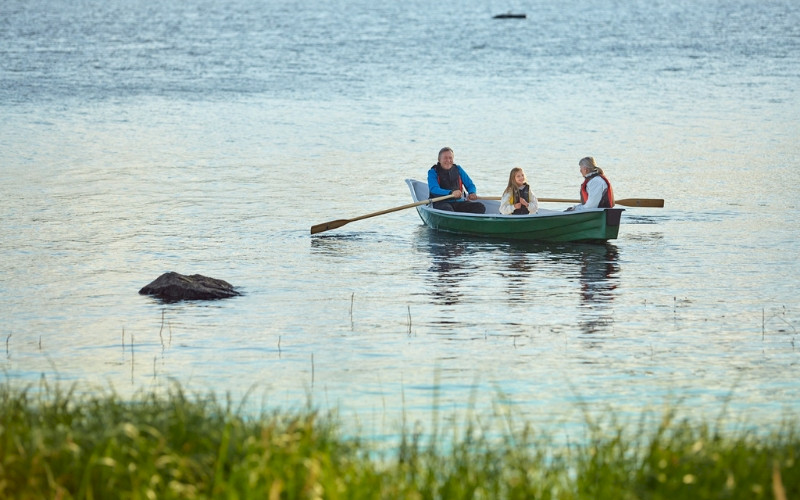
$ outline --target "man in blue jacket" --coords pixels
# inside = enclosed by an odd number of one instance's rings
[[[476,213],[480,214],[485,213],[486,208],[482,203],[477,201],[476,187],[462,167],[454,163],[454,151],[448,147],[444,147],[439,151],[437,164],[433,165],[428,172],[429,197],[434,198],[454,194],[454,199],[437,202],[432,205],[435,209],[460,212]]]

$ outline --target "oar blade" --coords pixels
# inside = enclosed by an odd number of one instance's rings
[[[350,219],[340,219],[312,226],[310,230],[311,234],[315,234],[340,227],[350,222]]]
[[[626,199],[616,200],[615,203],[620,205],[637,207],[664,208],[664,199],[633,198],[630,199]]]

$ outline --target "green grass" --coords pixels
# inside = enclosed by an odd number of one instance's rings
[[[782,430],[764,437],[744,430],[726,436],[708,426],[675,419],[669,410],[653,429],[587,422],[587,437],[565,447],[527,427],[517,431],[505,417],[489,416],[487,425],[477,416],[460,429],[443,429],[431,438],[401,428],[397,449],[380,452],[358,438],[344,437],[338,418],[308,408],[294,412],[277,411],[254,418],[241,414],[230,401],[220,401],[212,396],[188,396],[177,386],[164,395],[146,394],[125,402],[113,394],[94,396],[45,387],[38,391],[0,387],[0,499],[158,499],[189,498],[270,499],[315,498],[458,499],[462,498],[623,499],[783,499],[800,498],[800,478],[798,422],[787,422]]]

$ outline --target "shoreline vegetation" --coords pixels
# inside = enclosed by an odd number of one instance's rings
[[[212,396],[189,396],[177,385],[160,394],[142,394],[125,401],[113,394],[81,395],[73,388],[13,388],[8,382],[0,386],[0,497],[5,499],[100,498],[139,499],[247,498],[262,499],[351,498],[490,499],[664,499],[683,498],[778,499],[800,498],[800,420],[786,421],[779,430],[763,436],[746,429],[724,432],[711,425],[678,419],[676,409],[665,411],[654,428],[587,422],[587,438],[562,445],[526,425],[517,431],[508,416],[471,416],[463,426],[440,427],[427,437],[403,424],[396,447],[380,451],[359,437],[345,437],[338,416],[309,408],[293,411],[277,410],[252,417],[242,413],[239,406]]]

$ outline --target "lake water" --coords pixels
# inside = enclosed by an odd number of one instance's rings
[[[609,2],[605,0],[412,2],[345,0],[188,2],[7,0],[0,7],[0,335],[4,343],[0,372],[12,384],[66,383],[85,391],[112,389],[123,395],[167,388],[175,380],[190,391],[210,391],[270,407],[335,409],[379,440],[393,435],[400,420],[430,422],[434,407],[444,416],[504,404],[539,426],[585,421],[584,413],[635,417],[673,401],[690,417],[752,421],[768,430],[800,409],[800,215],[800,188],[795,180],[800,118],[800,12],[792,0]],[[479,240],[436,233],[423,226],[413,209],[371,218],[311,237],[310,226],[411,203],[404,178],[422,179],[442,146],[450,146],[484,195],[501,195],[512,166],[523,166],[538,196],[576,198],[580,179],[577,160],[593,155],[614,184],[617,197],[665,198],[664,209],[627,208],[619,238],[605,245],[542,244]],[[226,279],[245,294],[231,300],[163,304],[137,291],[167,270]],[[527,12],[527,19],[495,20],[493,14]]]

